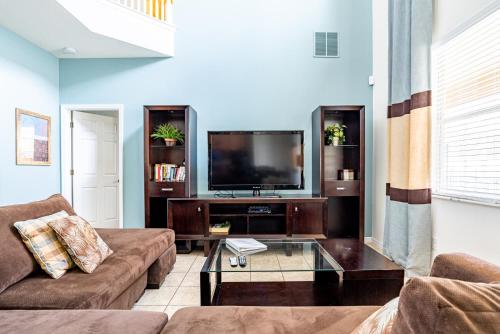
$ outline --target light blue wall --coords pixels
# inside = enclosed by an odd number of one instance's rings
[[[27,202],[44,198],[52,194],[60,192],[59,106],[59,64],[56,58],[13,33],[0,27],[0,146],[0,205]],[[16,151],[15,108],[20,108],[52,116],[52,166],[16,166]]]
[[[207,193],[207,146],[206,131],[211,130],[243,130],[248,129],[305,130],[306,178],[306,194],[311,192],[311,112],[319,105],[356,104],[367,105],[367,161],[371,162],[372,114],[372,91],[367,82],[372,70],[371,31],[371,0],[316,0],[312,1],[294,0],[182,0],[175,3],[175,18],[178,29],[176,36],[176,57],[169,59],[60,60],[61,103],[123,103],[125,107],[124,151],[125,227],[142,227],[144,219],[143,186],[143,104],[190,104],[198,111],[198,192]],[[340,58],[326,59],[312,57],[313,31],[338,31],[340,35]],[[367,199],[367,235],[371,235],[371,201]],[[371,193],[371,163],[367,169],[367,194]]]

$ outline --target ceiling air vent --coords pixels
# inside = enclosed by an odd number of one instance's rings
[[[338,32],[315,32],[314,37],[314,57],[339,57]]]

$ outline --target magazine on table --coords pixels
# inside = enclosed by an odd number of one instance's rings
[[[229,250],[237,254],[248,255],[267,250],[267,246],[260,242],[254,239],[248,238],[239,238],[241,239],[233,238],[227,238],[226,241],[226,245]]]

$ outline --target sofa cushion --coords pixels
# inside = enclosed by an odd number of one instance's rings
[[[399,297],[397,297],[387,303],[378,310],[372,314],[357,327],[351,334],[391,334],[393,325],[398,308]]]
[[[106,334],[158,334],[167,322],[167,317],[165,313],[132,311],[84,310],[67,310],[35,311],[14,310],[10,311],[0,311],[0,327],[5,333],[28,334],[36,333],[39,334],[56,334],[79,333]]]
[[[0,207],[0,293],[10,286],[26,277],[39,268],[30,251],[26,248],[13,224],[17,222],[49,215],[63,210],[72,215],[74,212],[69,203],[60,195],[54,195],[45,200],[24,204]]]
[[[64,246],[73,260],[81,270],[87,273],[91,273],[113,252],[89,223],[80,217],[76,216],[71,216],[49,222],[49,226],[53,229],[59,240]]]
[[[184,333],[197,334],[225,334],[244,333],[248,334],[281,333],[325,333],[345,334],[349,333],[379,308],[375,306],[341,307],[224,307],[195,307],[185,308],[177,311],[162,332],[162,334]]]
[[[118,229],[110,230],[96,230],[108,245],[114,250],[114,254],[109,257],[91,274],[86,274],[76,268],[69,271],[64,276],[57,280],[50,279],[45,275],[33,275],[17,283],[0,294],[0,309],[101,309],[106,308],[143,274],[148,268],[169,246],[170,235],[174,231],[163,229],[142,229],[122,230]]]
[[[448,254],[440,254],[434,259],[430,276],[437,277],[447,278],[471,282],[477,282],[488,283],[496,281],[500,281],[500,267],[494,264],[472,256],[462,253],[452,253]]]
[[[39,265],[47,274],[56,279],[65,274],[67,270],[72,268],[74,264],[70,256],[66,250],[65,246],[59,241],[55,232],[48,224],[53,221],[61,218],[68,217],[67,211],[61,211],[51,215],[14,223],[14,224],[26,246],[30,251]]]
[[[441,278],[425,277],[411,278],[401,291],[398,312],[393,327],[393,333],[486,333],[499,333],[500,325],[500,283],[496,284],[476,283]]]

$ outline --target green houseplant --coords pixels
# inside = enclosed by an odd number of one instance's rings
[[[163,123],[156,127],[151,137],[154,139],[164,139],[166,146],[175,146],[177,142],[184,143],[184,133],[171,124],[169,123]]]
[[[333,144],[333,146],[337,146],[341,144],[344,144],[346,140],[345,135],[345,131],[343,130],[347,128],[347,126],[339,124],[340,123],[335,123],[335,124],[328,126],[325,130],[326,141],[327,145],[329,145]]]

